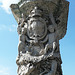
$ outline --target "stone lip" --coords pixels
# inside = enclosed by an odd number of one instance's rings
[[[49,12],[53,13],[54,18],[56,19],[57,25],[57,31],[59,40],[63,38],[65,36],[67,28],[68,13],[69,9],[69,2],[65,0],[19,0],[21,1],[17,4],[11,4],[10,8],[11,8],[13,14],[17,22],[18,22],[19,19],[22,18],[22,14],[21,16],[22,12],[24,15],[24,19],[26,19],[32,9],[36,6],[42,9],[43,9],[43,13],[46,14],[47,14],[47,16],[51,13]]]

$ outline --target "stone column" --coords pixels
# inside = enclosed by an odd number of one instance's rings
[[[16,60],[17,66],[18,64],[18,69],[17,71],[18,75],[63,75],[62,72],[61,66],[62,62],[60,54],[59,41],[61,39],[65,36],[67,28],[68,11],[69,7],[69,2],[65,0],[19,0],[21,1],[17,4],[13,4],[10,6],[13,14],[18,24],[17,33],[18,31],[19,37],[18,52],[18,56]]]

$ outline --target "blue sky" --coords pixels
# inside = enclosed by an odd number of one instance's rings
[[[11,13],[10,8],[9,10],[9,5],[12,3],[18,2],[18,0],[11,0],[13,1],[9,0],[0,0],[0,75],[17,75],[17,70],[16,59],[18,52],[18,48],[17,50],[18,44],[18,40],[17,27],[17,23],[12,14]],[[61,40],[60,41],[60,48],[61,56],[63,63],[62,65],[63,75],[75,75],[75,0],[67,0],[70,2],[69,11],[68,22],[67,29],[67,33],[63,39]]]

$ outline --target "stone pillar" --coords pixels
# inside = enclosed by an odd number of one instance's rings
[[[69,7],[69,2],[65,0],[19,0],[21,1],[17,4],[13,4],[10,6],[13,14],[15,18],[18,23],[18,26],[17,31],[19,35],[18,53],[18,58],[17,56],[16,62],[18,66],[18,72],[17,70],[18,75],[63,75],[62,72],[61,66],[62,62],[60,54],[59,41],[61,39],[65,36],[67,28],[68,11]]]

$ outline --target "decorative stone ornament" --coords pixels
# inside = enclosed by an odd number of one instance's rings
[[[17,31],[19,35],[18,53],[18,58],[17,56],[16,62],[18,66],[18,72],[17,70],[18,75],[62,75],[62,71],[61,66],[62,63],[60,53],[59,44],[59,40],[64,37],[65,33],[66,35],[67,24],[68,12],[69,2],[65,0],[19,0],[21,1],[17,4],[13,4],[10,6],[13,14],[18,23],[18,26]]]

